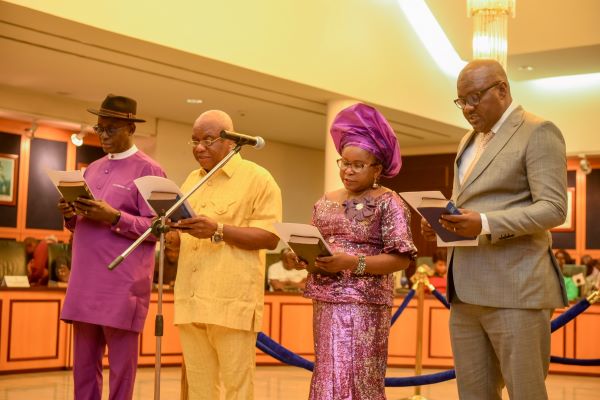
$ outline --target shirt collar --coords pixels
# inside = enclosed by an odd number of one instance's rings
[[[136,153],[138,149],[135,144],[132,147],[125,151],[120,153],[109,153],[108,155],[108,159],[111,160],[118,160],[127,158],[131,156]]]
[[[221,169],[221,170],[226,176],[230,178],[234,173],[241,163],[243,159],[239,153],[236,153]],[[200,168],[199,172],[200,176],[203,176],[207,174],[207,171],[202,168]]]
[[[501,117],[491,129],[492,132],[497,133],[510,114],[518,107],[518,104],[513,101],[512,101],[508,108],[504,112]]]

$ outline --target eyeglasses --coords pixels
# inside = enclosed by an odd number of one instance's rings
[[[481,90],[467,95],[466,98],[458,98],[454,100],[455,105],[460,109],[464,109],[468,105],[473,107],[477,106],[480,102],[482,97],[484,96],[487,91],[497,86],[504,81],[499,81],[494,83],[490,86]]]
[[[92,128],[95,133],[100,136],[102,133],[106,133],[109,137],[111,137],[117,134],[122,129],[127,127],[129,125],[117,126],[109,126],[107,127],[96,125],[92,127]]]
[[[216,137],[218,138],[212,139],[194,140],[188,141],[187,144],[195,148],[199,145],[201,145],[204,147],[209,147],[213,145],[216,142],[222,139],[221,137]]]
[[[366,167],[378,165],[377,163],[372,163],[370,164],[358,161],[350,162],[341,158],[335,161],[340,169],[341,170],[345,170],[350,167],[353,172],[358,173],[362,172]]]

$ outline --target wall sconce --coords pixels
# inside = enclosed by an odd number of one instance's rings
[[[581,154],[579,155],[580,159],[579,166],[581,171],[586,175],[590,174],[592,172],[592,168],[590,163],[585,154]]]
[[[83,139],[87,134],[88,133],[85,126],[83,125],[82,125],[79,133],[73,133],[71,136],[71,140],[74,145],[80,147],[83,143]]]
[[[32,139],[34,136],[38,128],[38,125],[36,121],[34,121],[36,120],[32,121],[31,127],[25,129],[25,134],[28,138]]]

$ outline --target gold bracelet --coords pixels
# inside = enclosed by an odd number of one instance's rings
[[[366,257],[363,255],[359,255],[358,258],[358,264],[356,268],[353,273],[355,275],[359,276],[364,275],[366,268]]]

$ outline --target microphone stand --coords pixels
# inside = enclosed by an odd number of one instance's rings
[[[154,400],[160,400],[161,348],[161,341],[163,334],[162,298],[163,290],[164,254],[164,235],[170,228],[165,224],[168,217],[174,212],[198,189],[213,175],[220,169],[236,154],[240,151],[242,144],[237,143],[235,147],[200,180],[189,192],[185,194],[167,211],[153,222],[151,227],[149,228],[120,255],[115,258],[108,266],[108,270],[113,270],[139,246],[151,234],[158,236],[160,245],[159,250],[158,292],[157,313],[155,319],[156,355],[155,356],[155,371]]]

